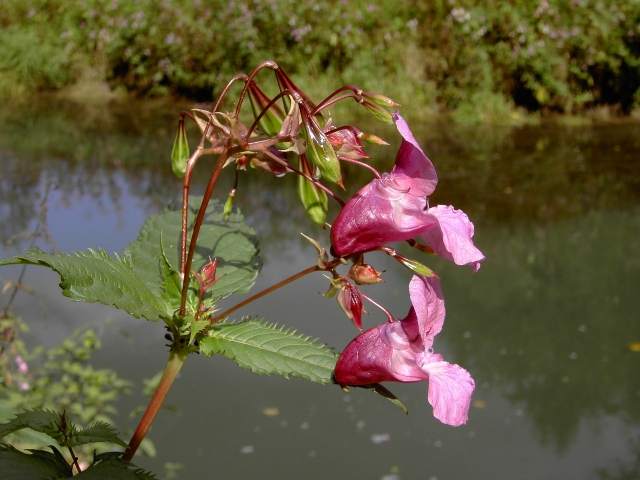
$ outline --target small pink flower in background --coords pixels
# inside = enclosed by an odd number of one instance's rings
[[[443,423],[454,426],[459,426],[466,423],[472,394],[475,386],[474,380],[465,369],[457,365],[446,362],[440,354],[434,353],[432,348],[435,337],[442,329],[445,316],[445,306],[439,280],[435,277],[414,276],[410,282],[409,289],[412,306],[404,320],[386,323],[366,331],[351,341],[339,357],[334,374],[336,382],[341,385],[362,386],[387,381],[414,382],[428,380],[428,402],[432,405],[434,416]]]
[[[18,370],[21,374],[27,374],[29,370],[28,364],[27,363],[20,355],[16,355],[14,359],[16,365]]]
[[[472,239],[474,232],[473,225],[465,213],[450,206],[439,205],[429,209],[427,198],[434,191],[437,184],[437,175],[433,165],[416,140],[404,119],[397,112],[393,117],[397,128],[403,139],[392,171],[364,186],[342,209],[332,226],[331,235],[333,250],[337,255],[346,256],[376,249],[388,243],[407,240],[417,237],[422,238],[435,252],[459,265],[469,265],[476,271],[485,256],[474,245]]]

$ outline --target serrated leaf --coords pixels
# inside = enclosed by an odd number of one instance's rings
[[[43,433],[56,440],[61,440],[62,437],[59,426],[60,415],[54,411],[46,410],[29,410],[16,415],[11,420],[0,425],[0,439],[9,434],[25,428],[29,428],[38,432]]]
[[[60,275],[63,294],[75,300],[106,304],[125,311],[137,318],[170,320],[178,306],[178,297],[166,282],[167,266],[174,270],[178,262],[181,221],[180,211],[168,210],[161,214],[150,217],[145,223],[137,239],[121,254],[110,255],[102,250],[88,250],[69,254],[65,253],[51,254],[35,249],[13,258],[0,260],[0,265],[25,264],[44,266],[52,269]],[[224,221],[220,206],[213,201],[202,227],[193,263],[194,270],[198,270],[210,257],[218,259],[218,280],[210,291],[212,302],[216,302],[236,292],[245,293],[251,288],[260,267],[254,231],[243,223],[243,217],[237,212]],[[189,225],[194,221],[198,202],[194,198],[189,213]]]
[[[96,457],[96,461],[88,468],[73,478],[78,478],[84,480],[158,480],[155,475],[132,464],[124,461],[120,458],[119,454],[110,452]]]
[[[225,221],[222,207],[217,201],[212,201],[208,209],[200,234],[191,269],[196,272],[211,258],[218,258],[217,282],[210,290],[214,303],[235,293],[246,293],[252,286],[261,265],[258,253],[257,241],[254,230],[245,224],[243,217],[238,211],[233,212]],[[161,214],[150,217],[145,223],[137,239],[125,250],[125,254],[130,255],[136,267],[145,272],[157,272],[161,253],[160,238],[169,263],[175,270],[179,264],[179,251],[181,224],[181,213],[177,210],[168,210]],[[188,214],[188,229],[191,230],[201,199],[193,197],[190,201],[190,208]],[[159,296],[162,292],[161,285],[158,281],[154,285]]]
[[[50,452],[39,450],[32,450],[30,454],[22,452],[8,445],[0,444],[0,470],[3,480],[48,479],[66,478],[71,477],[72,473],[70,466],[56,454]]]
[[[92,443],[111,443],[120,445],[124,447],[128,444],[119,438],[115,429],[107,423],[98,421],[85,428],[78,429],[74,431],[68,443],[68,446],[74,446]]]
[[[69,254],[60,253],[50,254],[38,249],[33,249],[17,257],[0,261],[0,266],[12,264],[28,264],[47,267],[57,272],[61,279],[60,286],[65,296],[77,301],[106,304],[125,311],[134,317],[155,320],[167,315],[168,308],[146,281],[158,281],[158,275],[146,277],[136,268],[128,256],[110,255],[105,251],[92,249]]]
[[[200,352],[206,355],[219,354],[231,359],[240,366],[260,375],[280,375],[286,378],[296,377],[323,384],[331,383],[337,355],[332,349],[308,337],[282,327],[255,319],[249,319],[234,323],[217,324],[200,343]]]

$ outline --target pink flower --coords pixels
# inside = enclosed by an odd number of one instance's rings
[[[477,271],[484,256],[473,243],[474,226],[465,213],[450,206],[439,205],[428,209],[427,197],[436,189],[437,176],[434,166],[418,144],[406,122],[399,114],[395,113],[393,117],[397,128],[403,139],[392,171],[364,186],[342,209],[332,226],[331,235],[333,249],[336,255],[347,256],[376,249],[387,243],[407,240],[417,237],[422,238],[435,252],[459,265],[469,265]]]
[[[412,306],[407,315],[403,320],[383,324],[364,332],[350,342],[341,354],[335,367],[334,378],[338,384],[361,386],[387,381],[414,382],[428,380],[428,401],[433,408],[434,416],[443,423],[454,426],[459,426],[466,423],[472,394],[475,386],[474,380],[468,372],[460,366],[446,362],[440,354],[434,353],[432,348],[435,336],[442,330],[445,316],[445,306],[439,280],[435,277],[427,277],[414,276],[410,282],[409,289]]]

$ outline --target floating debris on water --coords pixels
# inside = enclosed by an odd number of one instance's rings
[[[636,342],[632,342],[628,344],[628,349],[633,352],[640,352],[640,341]]]
[[[389,441],[391,437],[389,433],[382,433],[378,434],[372,434],[370,438],[371,442],[375,444],[380,444],[385,443]]]
[[[246,445],[242,447],[241,446],[240,453],[243,454],[251,454],[255,452],[255,447],[252,445]]]
[[[480,409],[484,409],[487,405],[487,403],[485,400],[479,399],[475,399],[472,403],[473,407]]]
[[[307,430],[311,427],[310,426],[309,422],[305,422],[307,421],[304,422],[300,424],[300,429],[303,430]]]
[[[262,413],[264,416],[271,417],[275,417],[280,415],[280,411],[278,407],[267,407],[263,408]]]

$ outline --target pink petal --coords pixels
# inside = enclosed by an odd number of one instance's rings
[[[444,298],[440,284],[440,280],[436,277],[422,277],[414,275],[409,285],[409,292],[413,309],[414,309],[419,333],[423,343],[424,351],[432,347],[435,336],[439,334],[442,329],[446,312]]]
[[[418,196],[425,197],[433,193],[437,184],[437,174],[434,166],[422,149],[413,135],[406,121],[397,111],[393,116],[396,127],[403,138],[401,145],[396,157],[395,165],[392,171],[393,175],[397,176],[397,180],[404,188],[410,188],[410,194]]]
[[[471,398],[476,384],[468,371],[456,364],[451,364],[442,360],[441,355],[432,354],[425,357],[426,362],[420,366],[429,375],[428,396],[428,402],[432,405],[434,416],[443,423],[453,426],[459,426],[467,423]]]
[[[425,230],[422,235],[426,243],[439,255],[452,261],[458,265],[470,265],[476,272],[480,267],[480,261],[484,260],[485,256],[473,243],[474,225],[463,211],[455,209],[451,206],[439,205],[428,209],[427,213],[436,219],[436,224],[432,227]]]
[[[393,381],[410,382],[423,380],[428,377],[416,364],[416,355],[420,353],[420,348],[410,341],[403,328],[402,322],[397,322],[383,324],[366,331],[358,336],[348,344],[340,355],[334,371],[334,378],[339,385],[368,385],[385,381]]]
[[[385,174],[382,178],[373,180],[353,196],[342,209],[333,223],[331,233],[332,245],[336,255],[345,256],[374,249],[387,243],[411,239],[430,226],[435,225],[436,220],[425,211],[426,201],[424,197],[409,195],[396,180],[394,174]]]

